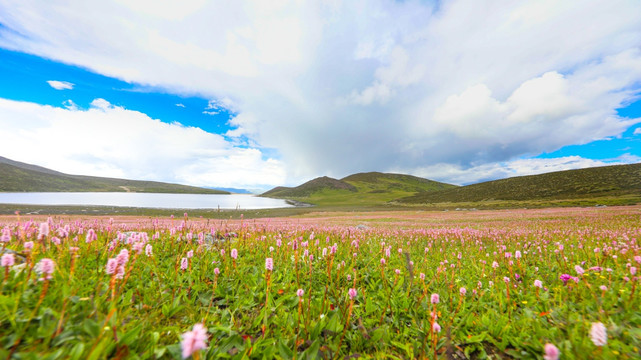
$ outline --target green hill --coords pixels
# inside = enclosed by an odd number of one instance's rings
[[[66,174],[35,165],[27,164],[0,157],[0,192],[123,192],[172,193],[217,194],[229,194],[229,192],[182,185],[150,181],[142,181]]]
[[[291,198],[308,197],[319,192],[327,190],[332,190],[354,192],[358,190],[354,186],[345,182],[325,176],[323,176],[309,181],[297,187],[292,188],[290,187],[277,187],[269,191],[262,194],[262,196],[268,197],[285,198]]]
[[[400,199],[395,202],[402,204],[472,203],[513,202],[538,202],[545,201],[548,205],[558,201],[564,205],[584,205],[591,204],[590,200],[600,203],[610,203],[614,204],[636,202],[641,198],[641,164],[619,165],[553,172],[539,175],[523,176],[492,181],[454,188],[432,193],[422,193]]]
[[[409,175],[374,172],[354,174],[339,180],[328,177],[319,177],[296,187],[277,187],[262,194],[261,196],[288,199],[319,205],[381,205],[395,199],[423,192],[437,191],[454,187],[453,185],[438,182]]]

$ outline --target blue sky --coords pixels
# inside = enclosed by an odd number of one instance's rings
[[[0,0],[0,137],[0,155],[70,173],[167,181],[203,186],[249,188],[257,191],[278,185],[294,185],[320,175],[339,177],[362,171],[400,172],[458,184],[559,170],[641,162],[641,34],[640,3],[628,1],[569,1],[561,7],[553,1],[512,4],[458,0],[438,2],[352,1],[260,4],[240,1],[225,5],[204,0],[157,4],[149,1],[106,1],[96,4]]]
[[[167,93],[161,89],[129,83],[114,78],[101,75],[82,68],[15,51],[0,49],[0,97],[13,100],[34,102],[59,107],[65,107],[71,99],[79,108],[88,108],[94,99],[102,98],[114,105],[142,112],[153,118],[168,122],[178,122],[186,126],[198,127],[206,131],[223,134],[230,129],[228,122],[233,113],[224,108],[213,109],[209,105],[209,100],[202,97]],[[73,83],[73,88],[69,90],[57,90],[48,84],[50,80]]]

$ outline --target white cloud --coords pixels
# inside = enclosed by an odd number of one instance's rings
[[[73,89],[75,84],[69,82],[63,81],[52,80],[48,80],[47,83],[53,88],[57,90],[69,90]]]
[[[263,147],[278,149],[286,168],[288,181],[320,175],[340,176],[359,171],[426,168],[436,166],[466,169],[493,166],[567,146],[619,135],[639,120],[617,117],[616,109],[632,101],[641,81],[641,2],[621,0],[515,2],[463,0],[433,2],[373,0],[369,2],[345,1],[266,2],[240,1],[222,3],[194,0],[177,10],[172,4],[148,7],[147,2],[103,1],[98,3],[24,0],[4,0],[0,5],[0,23],[13,31],[0,31],[0,45],[87,68],[128,81],[163,88],[170,92],[216,99],[206,111],[228,110],[237,115],[229,123],[238,127],[227,136],[244,137]]]
[[[633,135],[637,135],[641,134],[641,127],[639,127],[635,129],[633,133]]]
[[[201,186],[246,187],[277,185],[286,181],[283,165],[280,161],[264,157],[260,150],[252,148],[238,148],[225,141],[222,136],[205,132],[201,129],[174,124],[169,124],[153,119],[142,113],[115,106],[103,99],[95,99],[88,110],[66,109],[30,103],[0,99],[0,137],[4,139],[0,144],[0,153],[11,159],[39,165],[67,173],[163,181]]]
[[[66,100],[62,103],[65,108],[69,110],[78,110],[78,108],[77,104],[70,99],[69,99],[67,100]]]
[[[181,103],[176,103],[175,106],[185,108],[185,105]]]

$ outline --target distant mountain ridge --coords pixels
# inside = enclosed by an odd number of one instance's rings
[[[397,202],[401,204],[422,204],[493,201],[516,201],[574,199],[581,199],[603,197],[618,197],[634,195],[641,195],[641,163],[625,165],[617,165],[552,172],[543,174],[515,177],[491,181],[453,188],[431,193],[423,193],[399,199]]]
[[[422,192],[435,191],[450,188],[455,186],[409,175],[374,172],[352,174],[339,180],[325,176],[316,178],[296,187],[276,187],[262,194],[260,196],[277,198],[290,199],[317,204],[325,204],[342,205],[353,204],[368,205],[383,204],[388,201]]]
[[[182,193],[205,194],[228,194],[230,192],[183,185],[151,181],[143,181],[67,174],[35,165],[15,161],[4,157],[0,157],[0,191],[5,192],[135,192],[158,193]]]

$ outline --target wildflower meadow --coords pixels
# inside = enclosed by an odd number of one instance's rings
[[[641,265],[641,207],[620,208],[443,212],[383,212],[350,214],[312,214],[304,218],[219,220],[193,219],[187,214],[169,218],[54,217],[22,215],[1,218],[0,359],[279,359],[342,359],[351,358],[416,359],[518,358],[529,359],[632,359],[641,357],[641,301],[638,270]]]

